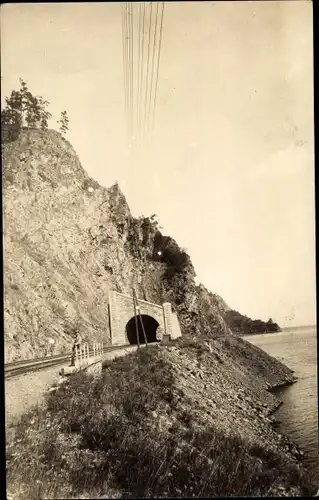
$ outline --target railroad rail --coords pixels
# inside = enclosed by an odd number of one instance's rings
[[[36,358],[7,363],[4,367],[5,374],[5,378],[10,378],[16,376],[25,374],[31,372],[37,371],[58,365],[66,363],[71,361],[71,353],[64,355],[56,355]],[[120,350],[129,347],[130,344],[126,344],[121,346],[103,346],[101,355],[116,350]],[[91,347],[87,351],[87,356],[92,356],[93,358],[96,354],[96,351]]]

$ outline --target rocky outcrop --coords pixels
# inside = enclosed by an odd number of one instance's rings
[[[181,273],[163,280],[168,264],[154,256],[154,247],[158,230],[156,223],[148,218],[133,218],[126,200],[117,183],[106,189],[89,177],[82,167],[73,147],[57,131],[23,130],[16,140],[3,145],[4,216],[5,290],[5,362],[69,350],[72,332],[77,326],[84,340],[108,342],[109,338],[107,296],[110,289],[126,293],[134,286],[139,297],[157,303],[169,300],[179,315],[182,331],[218,334],[229,331],[222,317],[226,306],[221,299],[207,291],[204,287],[195,285],[195,274],[191,261]],[[48,343],[50,337],[54,342]]]
[[[274,322],[271,318],[266,322],[258,319],[254,320],[234,310],[228,310],[224,312],[223,316],[226,322],[231,329],[234,334],[245,335],[258,334],[269,333],[273,333],[280,332],[281,330],[278,324]]]

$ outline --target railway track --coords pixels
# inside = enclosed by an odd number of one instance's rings
[[[5,364],[4,370],[6,379],[12,377],[29,373],[42,370],[51,367],[66,363],[71,361],[71,353],[66,355],[57,355],[38,358],[13,362]],[[129,345],[122,346],[105,346],[103,349],[103,354],[116,350],[120,350],[129,347]],[[93,357],[93,349],[89,349],[89,355]]]

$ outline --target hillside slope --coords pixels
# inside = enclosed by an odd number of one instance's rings
[[[133,285],[139,297],[157,303],[170,300],[179,316],[182,330],[191,333],[225,333],[229,330],[222,317],[227,306],[217,295],[213,295],[202,286],[195,286],[195,273],[190,261],[182,273],[163,279],[168,264],[153,258],[157,227],[148,218],[133,219],[124,196],[116,183],[108,189],[102,187],[86,174],[72,146],[57,131],[23,130],[15,141],[3,144],[4,172],[4,226],[5,358],[5,362],[69,350],[73,328],[78,327],[83,338],[90,341],[110,341],[107,312],[107,296],[110,289],[130,294]],[[48,338],[52,338],[55,343],[48,346]],[[170,244],[179,247],[170,238]]]

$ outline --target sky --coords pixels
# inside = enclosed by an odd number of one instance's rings
[[[3,97],[19,87],[19,76],[26,81],[31,92],[48,100],[54,118],[49,126],[55,127],[61,111],[67,110],[70,121],[70,130],[67,135],[88,174],[106,187],[118,180],[134,216],[156,214],[165,234],[172,236],[191,256],[197,275],[197,281],[222,296],[229,306],[251,317],[266,320],[271,317],[282,326],[315,324],[316,318],[315,271],[314,143],[312,6],[310,1],[286,1],[218,2],[165,2],[153,141],[143,148],[143,157],[136,161],[127,145],[126,128],[121,11],[120,3],[1,4],[1,73]]]

